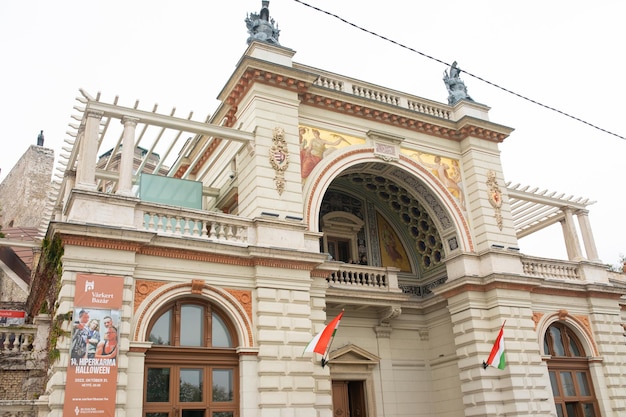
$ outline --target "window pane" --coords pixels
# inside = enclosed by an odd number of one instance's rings
[[[567,417],[577,417],[576,408],[576,403],[566,403],[566,405]]]
[[[202,401],[203,379],[203,369],[180,369],[180,382],[179,391],[180,389],[179,400],[182,402],[197,402]]]
[[[593,404],[589,403],[583,403],[582,405],[583,409],[583,413],[584,417],[595,417],[595,414]]]
[[[552,371],[550,372],[549,373],[550,379],[553,395],[555,397],[560,397],[560,395],[558,387],[558,381],[557,381],[555,373]]]
[[[212,347],[232,347],[232,342],[228,330],[226,326],[222,320],[217,314],[213,313],[212,316]]]
[[[569,347],[569,349],[571,353],[572,356],[579,357],[581,356],[580,352],[577,345],[576,344],[573,339],[574,336],[572,336],[570,331],[571,338],[570,336]]]
[[[171,311],[167,311],[158,319],[151,330],[148,341],[149,341],[156,345],[170,345],[171,315]]]
[[[561,381],[561,385],[563,389],[563,395],[566,396],[574,396],[576,395],[571,372],[562,372],[560,373]]]
[[[562,405],[560,404],[556,404],[556,407],[557,417],[565,417],[563,413]]]
[[[213,401],[233,401],[233,371],[230,369],[214,369],[212,374],[213,376],[213,390],[212,397]]]
[[[580,391],[579,395],[586,396],[591,396],[590,392],[586,372],[576,372],[576,375],[578,384]]]
[[[555,326],[550,326],[549,330],[551,334],[553,343],[554,355],[557,356],[565,356],[564,346],[563,345],[561,335],[561,331]]]
[[[147,413],[146,412],[145,417],[169,417],[169,414],[167,413],[162,412],[159,412],[155,413]]]
[[[204,417],[205,415],[205,411],[203,410],[182,410],[182,417]]]
[[[231,411],[221,411],[219,412],[213,412],[212,417],[233,417],[234,415],[235,414]]]
[[[203,334],[204,334],[203,329],[203,309],[201,306],[193,305],[184,305],[181,307],[180,346],[202,346]]]
[[[148,368],[147,376],[146,399],[147,402],[169,402],[170,380],[170,368]],[[154,415],[158,417],[158,413]]]

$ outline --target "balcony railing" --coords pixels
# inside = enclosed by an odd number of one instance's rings
[[[582,281],[583,278],[580,272],[579,263],[568,261],[548,260],[540,258],[523,257],[522,262],[524,275],[552,279],[556,279],[578,281]]]
[[[230,215],[219,213],[188,209],[171,208],[143,203],[136,208],[143,213],[143,223],[136,226],[143,230],[180,237],[202,238],[207,240],[243,244],[248,243],[248,230],[251,224],[249,220]]]
[[[327,280],[331,287],[360,290],[370,290],[401,293],[401,291],[398,285],[397,272],[397,268],[384,268],[361,265],[346,264],[340,267],[337,271],[332,273]]]

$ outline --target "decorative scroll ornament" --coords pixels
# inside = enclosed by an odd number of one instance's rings
[[[498,226],[501,231],[503,228],[503,220],[501,212],[502,200],[502,194],[500,188],[497,183],[495,171],[491,170],[487,174],[487,179],[486,183],[489,188],[488,195],[489,193],[489,201],[495,211],[495,218]]]
[[[269,159],[272,166],[276,172],[274,179],[278,193],[281,196],[285,188],[285,178],[284,174],[287,168],[289,163],[288,159],[289,155],[287,144],[284,137],[284,129],[277,127],[273,130],[272,145],[269,150]]]

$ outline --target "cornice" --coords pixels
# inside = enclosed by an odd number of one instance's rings
[[[101,236],[90,236],[82,235],[60,234],[64,245],[135,252],[137,254],[165,258],[214,263],[244,267],[267,267],[283,269],[313,271],[319,266],[320,262],[279,258],[281,254],[274,250],[271,256],[263,256],[262,251],[257,251],[254,247],[249,249],[245,256],[232,254],[204,252],[197,250],[157,246],[153,246],[149,243],[141,243],[119,239],[108,239]]]
[[[582,283],[570,284],[564,281],[560,287],[553,286],[554,282],[550,281],[549,285],[543,285],[544,281],[535,277],[530,277],[520,276],[518,281],[509,276],[501,278],[493,278],[487,277],[483,279],[474,277],[460,278],[449,282],[432,290],[437,295],[449,299],[460,294],[468,292],[480,292],[485,293],[494,290],[509,290],[554,296],[561,296],[573,298],[596,298],[614,300],[619,300],[622,293],[610,287],[598,287],[598,285]]]

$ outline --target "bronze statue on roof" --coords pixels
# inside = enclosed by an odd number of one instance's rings
[[[457,62],[455,60],[450,68],[450,74],[446,69],[444,72],[444,76],[443,80],[447,88],[449,94],[448,99],[448,105],[454,105],[457,101],[463,100],[474,101],[468,94],[467,89],[464,83],[460,78],[461,69],[457,66]]]
[[[269,11],[269,0],[262,0],[262,7],[259,13],[252,13],[248,14],[245,20],[248,31],[250,35],[247,40],[247,45],[256,40],[275,45],[280,45],[278,41],[279,31],[278,27],[275,23],[274,19],[270,18]]]

